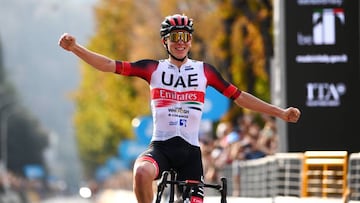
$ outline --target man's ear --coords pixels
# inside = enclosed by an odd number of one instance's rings
[[[161,39],[163,44],[167,44],[166,40],[167,39],[163,38]]]
[[[167,43],[165,38],[161,38],[163,39],[161,40],[164,47],[167,48]]]

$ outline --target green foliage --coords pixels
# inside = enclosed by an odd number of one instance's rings
[[[167,57],[159,37],[160,24],[164,17],[175,13],[186,14],[195,20],[191,58],[202,60],[215,65],[227,80],[232,82],[242,90],[250,92],[263,99],[269,100],[269,61],[272,54],[271,25],[272,9],[268,1],[228,1],[203,0],[195,1],[186,1],[170,0],[165,3],[159,2],[120,0],[104,0],[99,2],[95,9],[96,17],[96,32],[87,47],[92,50],[116,59],[132,61],[145,58],[151,58],[155,59]],[[92,172],[94,168],[116,153],[118,143],[123,139],[134,138],[131,123],[132,119],[138,116],[150,114],[148,84],[140,79],[99,72],[83,63],[81,85],[74,95],[77,106],[77,111],[75,117],[75,124],[81,158],[84,162],[88,172]],[[238,108],[231,108],[227,119],[233,119],[243,112]]]

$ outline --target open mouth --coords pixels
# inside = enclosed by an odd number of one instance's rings
[[[184,51],[185,49],[185,47],[176,47],[178,48],[174,48],[179,51]]]

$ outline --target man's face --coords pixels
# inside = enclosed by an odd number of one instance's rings
[[[191,46],[192,35],[188,32],[184,30],[174,30],[176,31],[172,31],[165,39],[165,43],[167,43],[170,53],[174,55],[175,57],[179,58],[183,58],[187,55],[190,50]]]

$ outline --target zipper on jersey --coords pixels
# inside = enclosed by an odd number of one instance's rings
[[[179,111],[176,112],[177,116],[176,120],[177,118],[176,133],[177,135],[182,137],[181,128],[180,118]],[[181,67],[178,67],[177,76],[178,79],[180,75],[181,77],[182,69],[183,66],[179,66]],[[180,109],[181,107],[181,101],[178,101],[177,99],[176,105],[176,109]],[[181,86],[177,86],[176,88],[176,92],[178,93],[183,91],[181,90],[183,90]]]

